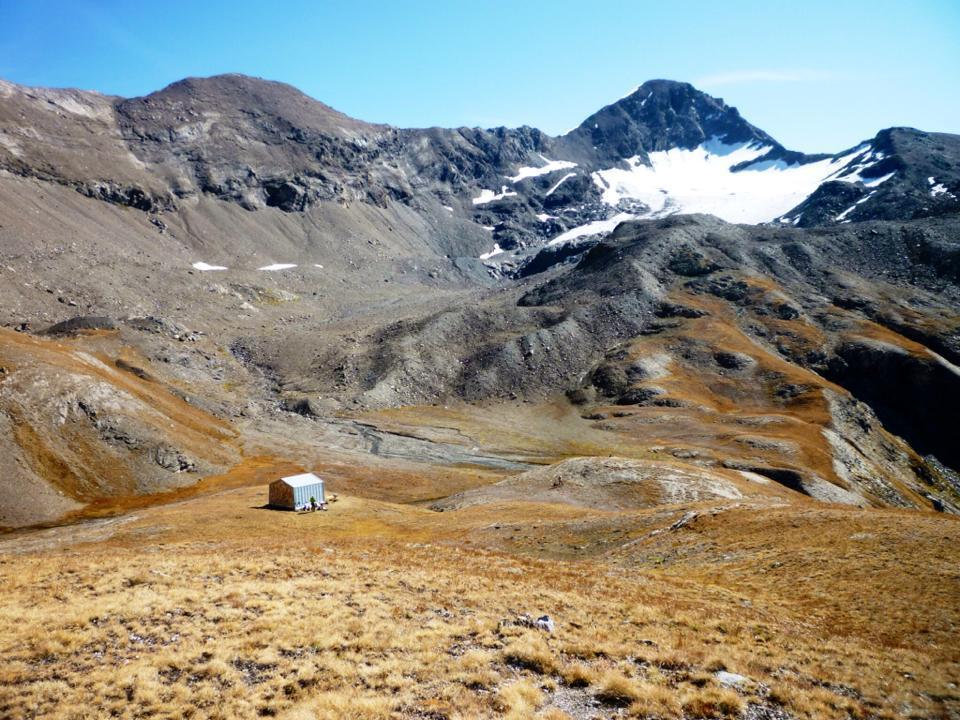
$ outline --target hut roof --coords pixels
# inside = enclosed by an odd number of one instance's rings
[[[302,487],[319,483],[322,483],[322,479],[312,473],[303,473],[298,475],[280,478],[280,481],[292,487]]]

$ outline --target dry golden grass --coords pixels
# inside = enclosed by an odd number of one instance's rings
[[[626,676],[623,672],[615,670],[608,670],[600,679],[595,694],[597,698],[607,704],[617,706],[626,706],[642,698],[642,691],[640,686],[633,678]]]
[[[555,655],[542,637],[528,635],[509,643],[503,653],[504,659],[507,664],[542,674],[551,674],[557,669],[557,660]]]
[[[589,517],[593,534],[608,541],[605,553],[559,561],[535,557],[538,544],[516,544],[506,553],[488,524],[510,507],[437,514],[418,508],[345,497],[327,513],[299,515],[261,510],[265,488],[243,488],[137,511],[137,517],[7,537],[0,546],[0,717],[357,717],[572,717],[591,698],[600,698],[602,713],[646,717],[735,717],[751,703],[783,709],[795,716],[812,718],[893,717],[906,706],[916,718],[957,713],[960,611],[957,572],[949,569],[960,532],[956,521],[942,516],[826,508],[742,508],[627,546],[621,523],[670,525],[674,514],[608,514],[543,508],[543,533],[562,534]],[[549,614],[558,624],[553,635],[514,624],[518,613]],[[744,674],[750,681],[737,689],[722,687],[713,674],[721,669]],[[647,558],[654,553],[667,558],[655,571]]]
[[[633,717],[660,720],[671,720],[682,717],[683,709],[678,699],[676,691],[669,687],[648,682],[638,683],[636,688],[638,696],[631,704],[629,708],[629,715]]]
[[[599,677],[596,668],[582,662],[570,662],[561,667],[559,673],[564,683],[571,688],[576,688],[587,687],[595,683]]]
[[[522,679],[505,686],[497,694],[494,707],[506,717],[519,718],[529,718],[543,704],[544,698],[543,694],[529,679]]]

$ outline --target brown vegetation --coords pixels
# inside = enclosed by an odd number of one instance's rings
[[[597,519],[592,531],[609,549],[587,562],[538,559],[535,543],[516,547],[527,557],[504,552],[486,528],[505,508],[485,506],[440,514],[412,507],[345,497],[328,512],[304,515],[263,510],[264,487],[234,489],[146,509],[95,532],[97,523],[9,536],[0,548],[4,600],[0,609],[0,716],[239,717],[484,717],[573,717],[594,698],[606,712],[639,717],[735,717],[750,703],[783,708],[796,717],[896,717],[905,706],[918,718],[956,711],[960,653],[955,642],[960,592],[944,551],[960,539],[959,523],[948,517],[902,512],[820,508],[812,504],[753,512],[745,507],[631,544],[599,520],[612,514],[538,509],[552,533],[568,532],[587,516]],[[558,623],[554,635],[513,623],[519,612],[547,613]],[[720,668],[746,676],[745,685],[725,688],[714,675]],[[647,510],[660,528],[671,519]]]

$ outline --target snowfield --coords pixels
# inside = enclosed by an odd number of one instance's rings
[[[850,162],[867,151],[868,146],[860,146],[843,157],[802,164],[788,164],[781,160],[760,160],[772,147],[745,143],[729,145],[715,138],[691,150],[677,148],[648,154],[650,165],[644,164],[638,156],[627,159],[628,168],[613,168],[593,173],[592,178],[602,193],[604,202],[615,208],[622,199],[641,201],[651,209],[641,217],[658,217],[679,213],[708,213],[730,222],[754,224],[771,221],[803,202],[822,183],[831,179],[849,181],[860,180],[859,172],[870,165],[863,164],[850,178],[838,176]],[[734,171],[734,166],[747,165]]]
[[[584,237],[609,232],[625,220],[663,217],[680,213],[706,213],[734,223],[758,224],[777,220],[796,225],[800,218],[783,218],[784,214],[801,204],[823,183],[829,181],[858,182],[873,190],[895,176],[895,171],[878,177],[863,176],[886,157],[882,152],[874,151],[869,144],[860,145],[842,156],[804,163],[789,163],[779,159],[762,159],[772,150],[771,146],[754,143],[727,144],[716,137],[692,149],[673,149],[648,153],[649,165],[636,156],[623,160],[624,166],[593,172],[591,178],[600,191],[605,204],[620,211],[609,219],[594,221],[568,230],[550,240],[548,245],[554,246]],[[838,215],[835,220],[849,222],[846,217],[874,195],[874,191]],[[566,173],[546,194],[550,194],[576,173]],[[947,191],[929,179],[933,196]],[[638,202],[648,209],[638,213]]]

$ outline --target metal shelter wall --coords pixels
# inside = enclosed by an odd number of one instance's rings
[[[293,497],[295,507],[301,507],[309,504],[311,496],[319,503],[325,502],[325,494],[323,481],[293,488]]]

